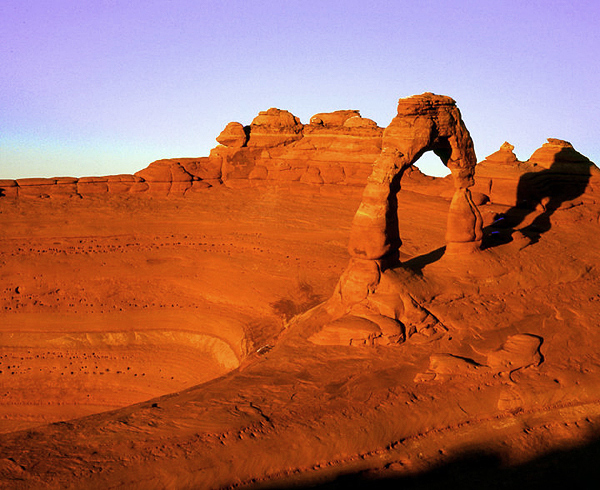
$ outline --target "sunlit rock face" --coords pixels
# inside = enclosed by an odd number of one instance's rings
[[[600,432],[600,328],[600,250],[596,245],[600,215],[599,170],[564,141],[551,139],[526,162],[518,161],[509,143],[475,167],[471,141],[452,98],[424,94],[399,101],[397,118],[385,130],[353,110],[317,114],[304,126],[288,111],[265,110],[252,125],[228,124],[208,157],[161,159],[132,176],[0,180],[0,488],[226,488],[402,485],[463,487],[466,481],[507,483],[505,487],[552,488],[558,480],[585,487],[597,472],[597,436]],[[437,180],[412,166],[425,151],[435,152],[453,173]]]
[[[5,180],[0,181],[0,197],[80,197],[119,194],[134,194],[142,196],[164,196],[179,197],[194,193],[207,187],[224,184],[236,188],[275,183],[296,183],[323,186],[363,187],[371,170],[371,165],[380,153],[383,129],[370,119],[361,117],[358,110],[343,110],[330,113],[320,113],[312,117],[310,123],[305,125],[289,111],[273,108],[258,114],[248,126],[235,122],[228,123],[216,139],[218,144],[207,157],[162,159],[151,163],[148,167],[131,175],[97,177]]]
[[[476,162],[472,141],[454,101],[448,97],[426,93],[399,101],[397,115],[383,132],[381,153],[375,161],[364,190],[361,203],[353,219],[348,250],[352,258],[348,267],[342,276],[328,306],[336,319],[311,338],[315,344],[337,338],[346,339],[353,330],[348,325],[357,326],[356,317],[368,320],[375,327],[366,337],[364,327],[354,341],[399,343],[414,334],[430,336],[446,328],[410,294],[408,284],[416,281],[408,270],[399,270],[398,258],[402,242],[400,237],[398,196],[401,191],[403,174],[427,151],[434,151],[451,171],[455,189],[448,211],[446,237],[446,251],[448,255],[473,253],[479,249],[483,237],[481,216],[470,194]],[[345,332],[338,336],[334,333],[341,329]]]
[[[449,213],[447,237],[449,250],[474,250],[481,241],[481,219],[468,190],[473,184],[476,160],[472,141],[454,101],[448,97],[428,93],[399,100],[398,113],[383,133],[382,153],[375,163],[363,195],[363,201],[354,219],[349,248],[352,256],[371,260],[380,259],[397,251],[400,244],[397,222],[397,208],[395,197],[401,186],[403,172],[415,163],[422,154],[430,150],[434,151],[451,170],[456,190]]]
[[[218,143],[228,147],[240,148],[246,145],[248,139],[248,135],[243,125],[237,122],[230,122],[220,134],[216,139]]]

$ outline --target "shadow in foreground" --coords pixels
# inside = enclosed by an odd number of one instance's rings
[[[403,266],[410,269],[414,272],[418,274],[422,274],[423,269],[428,265],[432,263],[436,262],[442,258],[447,247],[443,246],[428,253],[410,259],[402,263],[402,267]]]
[[[462,490],[537,489],[574,489],[597,488],[600,483],[600,441],[596,440],[588,444],[567,450],[558,450],[519,465],[510,466],[505,464],[499,454],[488,452],[469,452],[422,473],[411,475],[393,476],[394,462],[379,470],[369,470],[352,474],[347,474],[328,482],[310,486],[288,486],[279,488],[306,488],[327,490],[363,488],[374,489],[431,490],[445,490],[458,489]]]

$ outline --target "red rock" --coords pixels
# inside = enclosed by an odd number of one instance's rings
[[[55,185],[56,180],[54,178],[50,179],[46,178],[26,178],[24,179],[17,179],[17,184],[19,188],[18,193],[18,197],[32,197],[36,198],[43,197],[49,197],[52,192],[51,188]]]
[[[349,316],[342,319],[339,319],[327,325],[320,331],[309,338],[311,342],[317,345],[343,345],[347,346],[368,345],[372,345],[375,338],[382,335],[381,330],[377,324],[368,319],[354,316]]]
[[[302,174],[300,180],[302,183],[313,184],[323,184],[324,180],[318,167],[309,167],[306,172]]]
[[[77,185],[77,193],[83,197],[90,196],[95,196],[99,194],[103,194],[108,193],[108,177],[83,177],[78,180]]]
[[[599,430],[600,365],[596,353],[600,338],[598,223],[600,206],[595,167],[551,156],[551,166],[511,161],[510,150],[486,159],[491,178],[499,179],[503,171],[518,174],[513,188],[539,200],[537,207],[512,210],[532,213],[509,238],[470,255],[462,252],[479,244],[468,167],[455,162],[458,186],[454,193],[453,177],[435,180],[404,164],[402,148],[381,148],[381,128],[338,125],[304,128],[301,140],[277,147],[233,148],[219,146],[208,159],[171,159],[147,171],[149,181],[128,175],[83,180],[86,185],[131,185],[130,192],[149,191],[151,183],[176,185],[173,169],[184,168],[182,184],[192,183],[182,200],[104,195],[72,201],[0,199],[0,335],[3,343],[0,359],[0,484],[12,488],[153,488],[306,487],[350,482],[369,487],[406,481],[425,487],[481,481],[481,458],[460,458],[466,448],[507,465],[485,465],[485,477],[521,487],[551,488],[559,480],[584,488],[595,467],[592,439]],[[428,119],[437,134],[455,124],[455,133],[431,145],[447,163],[453,160],[451,138],[469,152],[451,105],[427,100],[412,104],[423,113],[414,139],[423,140]],[[368,174],[363,210],[370,213],[365,235],[354,239],[373,257],[387,247],[383,258],[348,258],[346,243]],[[36,191],[74,185],[74,179],[54,178],[22,186]],[[540,216],[551,223],[536,244],[529,239],[531,224],[541,225]],[[224,166],[224,184],[210,188],[200,175],[210,175]],[[486,214],[507,213],[511,205],[485,204]],[[395,121],[398,138],[410,139],[402,121]],[[397,209],[397,232],[392,219],[380,219]],[[8,180],[1,189],[22,189]],[[409,148],[416,158],[424,149]],[[382,234],[370,234],[383,223]]]
[[[274,108],[265,111],[261,111],[253,120],[250,126],[250,136],[247,145],[250,147],[262,147],[266,148],[275,147],[288,144],[301,138],[303,126],[297,117],[287,111]]]
[[[370,119],[361,117],[357,115],[352,117],[348,119],[344,122],[344,127],[349,128],[370,128],[375,129],[379,127],[376,122]]]
[[[491,162],[500,164],[513,165],[519,163],[517,158],[513,151],[515,146],[507,142],[504,142],[498,151],[486,157],[485,162]]]
[[[155,194],[170,195],[182,195],[192,186],[193,176],[187,172],[180,162],[171,159],[169,160],[159,160],[154,162],[144,169],[135,173],[135,176],[142,178],[149,186],[148,192]]]
[[[230,122],[215,140],[219,143],[227,147],[240,148],[245,146],[248,140],[248,135],[246,130],[243,125],[237,122]]]
[[[570,143],[550,137],[547,143],[533,153],[527,162],[519,162],[512,151],[513,147],[505,143],[501,149],[488,157],[477,165],[474,190],[488,196],[491,202],[511,206],[516,206],[522,201],[540,202],[543,198],[544,188],[550,186],[560,186],[574,189],[573,193],[577,194],[579,188],[591,185],[600,178],[600,172],[597,167],[584,156],[577,152]]]
[[[18,197],[18,186],[16,180],[5,179],[0,181],[0,197]]]
[[[266,167],[262,165],[255,165],[251,171],[248,177],[249,179],[254,180],[266,180],[268,177],[268,171]]]
[[[117,194],[126,193],[130,192],[134,184],[140,180],[140,179],[132,175],[126,174],[122,174],[118,175],[111,175],[107,176],[107,180],[109,193],[113,194]]]
[[[450,243],[456,238],[460,244],[465,242],[460,237],[471,237],[475,249],[481,240],[481,219],[468,190],[473,183],[476,160],[472,141],[454,101],[448,97],[428,93],[399,100],[398,114],[383,133],[383,152],[374,165],[363,195],[363,201],[354,219],[349,248],[351,256],[375,260],[396,252],[400,244],[397,226],[397,213],[394,197],[400,186],[400,180],[405,170],[416,162],[425,151],[434,150],[451,170],[456,188],[455,205],[450,208],[447,237]]]
[[[528,163],[536,164],[547,169],[553,168],[572,173],[588,172],[591,161],[573,148],[572,144],[566,141],[554,138],[548,138],[547,142],[534,152],[529,159]]]
[[[357,110],[339,110],[328,113],[320,113],[313,115],[310,119],[310,124],[315,126],[336,127],[344,126],[347,120],[354,118],[360,118],[360,112]]]

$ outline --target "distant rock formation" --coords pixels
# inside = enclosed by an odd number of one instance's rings
[[[374,162],[381,150],[381,138],[383,131],[372,120],[361,117],[358,111],[337,111],[330,113],[319,113],[312,117],[310,124],[302,125],[297,118],[287,111],[272,108],[259,114],[245,130],[249,136],[247,143],[239,147],[239,139],[232,146],[224,137],[232,131],[229,124],[217,141],[223,144],[212,150],[208,160],[221,167],[221,180],[225,185],[233,187],[255,185],[261,182],[297,182],[307,184],[353,186],[363,186]],[[240,124],[235,131],[240,134]]]
[[[275,182],[359,187],[364,185],[371,170],[371,165],[380,153],[383,129],[370,119],[361,117],[358,110],[346,110],[317,114],[304,126],[297,117],[285,110],[271,108],[258,114],[247,127],[236,121],[229,123],[217,137],[218,146],[213,149],[208,157],[194,158],[175,158],[158,160],[133,175],[74,178],[67,177],[8,180],[0,180],[0,197],[87,197],[95,195],[131,193],[140,195],[179,196],[214,185],[224,184],[231,187],[258,185],[262,182]]]
[[[241,124],[237,122],[230,122],[216,139],[219,144],[234,148],[240,148],[246,146],[248,139],[249,127],[248,130]]]
[[[302,138],[302,132],[303,126],[299,119],[288,111],[274,108],[270,108],[269,110],[260,112],[253,120],[250,126],[250,138],[248,142],[248,147],[254,147],[271,148],[289,144]]]
[[[34,198],[87,197],[116,194],[129,194],[153,196],[183,196],[218,184],[234,188],[276,183],[286,184],[296,183],[322,186],[321,190],[364,187],[371,172],[373,163],[379,158],[383,147],[400,149],[399,163],[390,163],[401,166],[397,177],[389,177],[396,182],[401,176],[403,189],[456,200],[452,206],[454,215],[469,214],[472,204],[482,204],[488,201],[509,205],[516,205],[518,183],[525,173],[546,170],[567,175],[567,180],[575,179],[574,175],[590,173],[593,182],[599,169],[568,143],[557,139],[550,139],[525,162],[520,162],[513,152],[514,147],[507,143],[475,167],[475,183],[468,198],[463,191],[455,195],[455,187],[466,189],[465,183],[472,183],[474,154],[470,142],[470,150],[457,150],[469,133],[459,132],[450,136],[440,134],[432,142],[432,126],[438,129],[455,126],[456,116],[452,110],[439,110],[445,104],[447,109],[453,104],[453,99],[424,94],[399,101],[397,116],[385,130],[370,119],[362,117],[358,110],[342,110],[312,115],[309,124],[303,124],[289,111],[273,108],[261,112],[246,126],[238,122],[230,122],[216,138],[218,144],[207,157],[160,159],[132,175],[127,174],[76,178],[66,177],[0,180],[0,196]],[[435,151],[452,172],[452,177],[436,178],[424,175],[412,163],[428,150]],[[460,232],[452,236],[457,226],[450,225],[448,243],[471,243],[472,237]],[[426,118],[437,111],[439,116],[435,123]]]
[[[490,155],[476,166],[474,193],[485,195],[492,203],[510,206],[528,206],[535,207],[548,197],[549,191],[548,186],[554,187],[553,195],[565,194],[563,201],[569,200],[569,195],[578,196],[583,194],[587,186],[600,184],[600,169],[586,157],[574,149],[571,143],[560,139],[548,138],[548,142],[534,152],[526,162],[519,161],[513,152],[514,146],[505,142],[498,151]]]

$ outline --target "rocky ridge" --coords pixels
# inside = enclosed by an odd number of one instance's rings
[[[597,235],[599,211],[597,170],[562,140],[550,140],[530,162],[519,162],[509,144],[477,166],[472,142],[452,98],[424,94],[399,101],[397,118],[384,131],[361,198],[359,188],[342,180],[331,189],[352,189],[349,199],[321,192],[324,165],[310,172],[316,182],[305,185],[306,155],[327,155],[325,143],[348,142],[346,131],[374,127],[350,111],[317,115],[303,128],[292,115],[274,109],[259,115],[258,147],[250,145],[253,127],[231,124],[211,156],[222,175],[205,191],[201,200],[90,199],[0,200],[3,237],[0,241],[6,286],[1,294],[4,338],[16,344],[25,329],[36,344],[58,327],[68,334],[66,350],[53,340],[51,349],[20,344],[2,360],[4,414],[26,411],[15,391],[34,397],[48,387],[48,380],[79,390],[117,384],[128,393],[161,379],[170,394],[108,412],[0,435],[0,484],[10,488],[252,488],[330,485],[395,486],[431,470],[445,488],[463,488],[466,481],[493,483],[503,487],[551,488],[558,468],[569,485],[584,486],[583,467],[597,476],[597,450],[600,421],[600,362],[595,349],[600,340],[599,251],[590,244]],[[180,329],[209,334],[210,319],[214,332],[233,348],[224,376],[215,372],[211,381],[182,389],[189,380],[179,378],[199,353],[182,360],[180,344],[160,355],[157,345],[165,340],[190,342]],[[421,178],[412,165],[424,151],[435,151],[453,173],[446,179]],[[177,158],[143,171],[160,184],[190,173],[191,163]],[[80,345],[83,315],[94,320],[98,333],[85,337],[97,345]],[[134,366],[126,357],[145,339],[152,340]],[[116,339],[135,342],[117,359]],[[558,449],[569,452],[574,462],[560,453],[551,461],[538,459]],[[52,394],[64,416],[65,389]],[[172,330],[157,332],[149,318],[163,328],[167,319]],[[223,345],[209,342],[210,352],[223,353]],[[279,296],[297,277],[298,287]],[[298,149],[311,136],[316,144]],[[534,473],[528,463],[535,459],[540,463]],[[503,182],[501,168],[513,169]],[[348,151],[341,165],[355,158]]]

